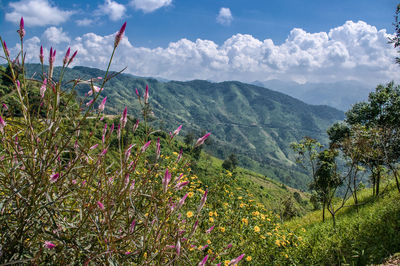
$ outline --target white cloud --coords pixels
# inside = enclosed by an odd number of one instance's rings
[[[46,0],[22,0],[18,2],[10,2],[9,7],[13,10],[10,12],[5,14],[5,19],[10,22],[19,23],[21,17],[24,17],[25,24],[31,26],[59,25],[61,23],[67,21],[70,16],[75,12],[71,11],[63,11],[52,5]]]
[[[66,42],[69,43],[70,41],[70,39],[67,33],[63,32],[63,30],[62,28],[52,27],[48,27],[44,32],[42,36],[42,40],[52,45],[55,45]]]
[[[394,63],[394,59],[397,55],[396,50],[387,43],[387,39],[390,35],[384,30],[378,30],[374,27],[361,21],[357,22],[348,21],[344,25],[334,28],[328,32],[310,33],[298,28],[292,30],[284,43],[277,45],[270,39],[260,40],[246,34],[236,34],[229,38],[221,46],[210,40],[200,40],[192,41],[185,39],[170,43],[167,47],[150,48],[133,46],[125,36],[118,48],[112,65],[115,70],[128,66],[127,72],[141,76],[149,76],[180,80],[203,79],[216,81],[231,80],[239,80],[247,83],[256,80],[264,81],[271,79],[290,80],[300,82],[333,82],[345,80],[356,80],[374,86],[378,83],[386,82],[399,77],[399,66]],[[105,69],[114,44],[114,35],[100,36],[93,33],[88,33],[71,41],[73,50],[78,49],[79,51],[75,64]],[[32,55],[26,57],[37,61],[37,46]],[[60,43],[57,50],[66,50],[66,44]],[[31,48],[37,43],[37,39],[31,41]]]
[[[94,23],[94,20],[89,19],[85,18],[81,20],[77,20],[75,21],[77,25],[82,26],[88,26]]]
[[[107,14],[111,20],[116,21],[120,19],[124,16],[126,11],[126,7],[123,5],[111,0],[105,0],[105,1],[104,5],[100,6],[100,12],[104,14]]]
[[[218,15],[216,19],[217,22],[223,25],[227,25],[226,26],[230,25],[233,20],[233,17],[229,8],[222,7],[220,10]]]
[[[141,10],[146,13],[149,13],[154,11],[165,6],[168,6],[172,4],[172,0],[131,0],[130,4],[136,9],[139,10]]]

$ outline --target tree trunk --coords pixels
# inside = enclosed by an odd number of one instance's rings
[[[379,188],[381,176],[381,171],[379,167],[378,168],[377,172],[376,187],[376,191],[375,195],[378,196],[379,194]]]
[[[323,209],[322,217],[324,223],[325,220],[325,207],[326,203],[325,202],[325,198],[323,201],[323,206],[322,209],[323,207],[322,211]]]

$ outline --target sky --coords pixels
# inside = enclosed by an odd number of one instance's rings
[[[51,47],[57,49],[56,63],[61,64],[63,55],[68,47],[79,52],[73,64],[105,69],[112,51],[115,35],[123,23],[128,22],[125,36],[118,48],[112,66],[113,71],[127,67],[125,72],[140,76],[148,76],[173,80],[205,79],[212,81],[238,80],[243,82],[264,81],[274,79],[303,83],[334,82],[346,80],[355,80],[371,86],[393,80],[399,80],[400,67],[393,62],[398,52],[387,42],[394,30],[393,24],[395,9],[399,2],[392,0],[205,0],[95,0],[88,1],[66,0],[30,0],[8,1],[0,0],[0,35],[7,43],[12,55],[16,55],[19,48],[19,37],[17,33],[20,17],[24,16],[26,32],[24,40],[27,62],[38,62],[39,49],[42,44],[47,53]]]

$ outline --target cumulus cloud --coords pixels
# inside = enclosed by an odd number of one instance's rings
[[[127,72],[141,76],[149,76],[180,80],[203,79],[216,81],[231,80],[239,80],[245,82],[249,82],[257,80],[263,81],[272,79],[289,80],[300,82],[333,82],[345,80],[355,80],[375,85],[379,83],[386,82],[399,77],[399,67],[393,62],[397,51],[387,43],[387,39],[390,35],[384,30],[379,30],[375,27],[361,21],[357,22],[348,21],[344,25],[332,29],[328,32],[310,33],[298,28],[292,29],[284,43],[277,45],[270,39],[260,40],[248,34],[236,34],[229,38],[221,46],[210,40],[198,40],[194,41],[183,39],[171,43],[166,47],[151,48],[133,46],[127,38],[123,39],[114,58],[113,65],[117,70],[127,66]],[[112,50],[115,35],[101,36],[92,33],[88,33],[72,41],[72,48],[80,50],[75,64],[105,69]],[[61,50],[66,49],[66,45],[60,42]],[[37,39],[30,41],[33,48]],[[32,58],[37,61],[37,53]]]
[[[88,26],[93,24],[94,22],[94,20],[89,19],[85,18],[81,20],[76,20],[75,23],[80,26]]]
[[[46,43],[48,43],[52,45],[58,45],[58,44],[67,42],[68,44],[70,41],[70,39],[67,33],[63,32],[63,30],[62,28],[52,27],[48,27],[44,32],[42,36],[42,40]]]
[[[148,13],[152,12],[160,8],[171,5],[172,4],[172,0],[131,0],[130,4],[136,9],[138,10],[142,10],[143,12]]]
[[[71,11],[65,11],[61,10],[55,6],[51,5],[47,0],[22,0],[18,2],[10,2],[8,7],[13,10],[5,14],[5,19],[10,22],[19,23],[20,18],[23,17],[26,25],[35,26],[58,25],[68,20],[70,16],[75,12]]]
[[[226,26],[230,25],[233,20],[233,17],[229,8],[222,7],[220,10],[218,15],[216,19],[217,22],[223,25],[227,25]]]
[[[115,1],[110,0],[106,0],[104,3],[104,5],[100,6],[100,9],[101,13],[106,14],[107,14],[111,20],[116,21],[120,19],[124,16],[126,11],[126,7],[124,5],[120,4]]]

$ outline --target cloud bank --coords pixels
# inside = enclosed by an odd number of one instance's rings
[[[222,7],[220,10],[218,15],[216,19],[217,22],[223,25],[227,25],[226,26],[230,25],[233,20],[233,17],[229,8]]]
[[[168,6],[172,4],[172,0],[132,0],[130,3],[135,9],[140,10],[141,10],[146,13],[149,13],[166,6]]]
[[[210,40],[198,39],[194,41],[183,39],[171,43],[166,47],[160,47],[152,49],[144,47],[137,47],[125,37],[118,48],[113,63],[113,69],[121,69],[127,65],[127,72],[141,76],[148,76],[179,80],[204,79],[216,81],[231,80],[237,80],[247,82],[258,80],[263,81],[273,79],[290,80],[302,83],[309,82],[333,82],[345,80],[355,80],[374,85],[394,79],[398,79],[400,67],[393,62],[397,51],[387,43],[387,39],[390,35],[384,30],[378,30],[374,27],[362,21],[355,22],[349,20],[343,25],[332,29],[328,32],[310,33],[298,28],[293,29],[289,34],[285,42],[279,45],[273,43],[271,39],[260,40],[248,34],[236,34],[229,38],[221,46]],[[95,67],[105,69],[113,47],[114,35],[100,36],[93,33],[88,33],[71,41],[73,51],[78,48],[79,52],[74,64]],[[29,48],[34,49],[28,52],[27,59],[37,61],[40,42],[38,36],[28,40]],[[46,42],[45,38],[59,34],[63,37],[64,42],[68,40],[62,30],[47,29],[48,34],[43,34],[41,42]],[[53,42],[57,47],[58,60],[61,60],[61,52],[67,49],[65,42],[57,44]]]

